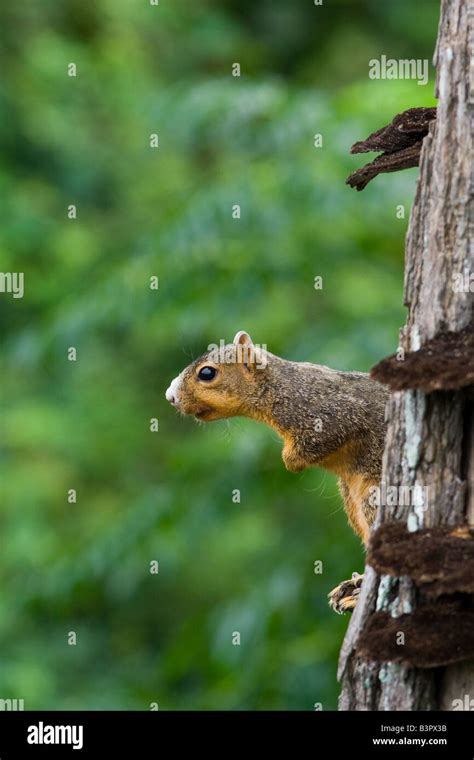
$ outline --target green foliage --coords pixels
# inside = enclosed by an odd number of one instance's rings
[[[364,158],[348,155],[349,146],[409,106],[433,104],[432,85],[367,79],[367,60],[374,55],[431,57],[437,25],[437,2],[386,4],[377,2],[323,4],[275,2],[160,2],[159,8],[126,0],[44,2],[18,5],[6,12],[2,135],[5,149],[0,170],[4,201],[0,250],[3,271],[25,272],[25,298],[0,297],[3,336],[3,486],[0,621],[1,650],[0,697],[24,698],[28,709],[145,709],[156,700],[162,709],[312,709],[316,701],[328,709],[336,705],[335,663],[347,622],[327,609],[326,592],[363,565],[362,549],[348,527],[333,477],[317,470],[293,476],[282,467],[279,443],[268,429],[242,419],[202,426],[177,416],[163,397],[170,380],[209,344],[243,329],[280,356],[362,371],[395,348],[402,321],[403,249],[407,220],[395,218],[397,204],[410,208],[417,170],[377,178],[361,196],[344,185],[344,179]],[[229,66],[238,59],[243,77],[231,78]],[[242,220],[230,217],[233,203],[241,204]],[[160,148],[148,147],[151,133],[159,133]],[[77,221],[66,218],[69,204],[77,205]],[[77,362],[67,361],[67,347],[76,346]],[[68,631],[77,631],[77,646],[67,646]],[[67,63],[77,64],[77,78],[67,77]],[[323,134],[323,149],[313,147],[314,133]],[[314,560],[323,560],[323,575],[313,574]],[[66,502],[70,488],[77,488],[77,504]],[[159,433],[148,430],[151,417],[159,418]],[[241,646],[231,646],[232,631],[241,633]],[[159,291],[148,288],[152,275],[159,276]],[[315,275],[323,276],[323,290],[312,287]],[[232,503],[232,489],[241,489],[241,503]],[[153,559],[159,560],[159,575],[148,572]]]

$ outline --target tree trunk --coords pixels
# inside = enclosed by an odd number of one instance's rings
[[[401,349],[416,358],[428,341],[446,332],[459,333],[472,325],[472,292],[453,288],[454,275],[474,273],[472,144],[473,110],[471,62],[474,27],[474,0],[442,0],[439,30],[434,62],[437,69],[436,93],[439,100],[437,117],[424,141],[420,164],[420,173],[406,241],[405,302],[409,309],[407,323],[401,332]],[[379,507],[375,530],[392,521],[402,521],[411,535],[436,526],[474,525],[474,473],[473,402],[468,389],[463,388],[461,361],[459,389],[424,392],[417,383],[392,394],[387,410],[388,426],[382,482],[396,487],[420,485],[427,488],[428,502],[423,508],[416,504]],[[474,665],[471,659],[429,667],[406,662],[365,656],[360,653],[361,637],[374,615],[385,613],[393,620],[400,618],[399,632],[403,633],[408,619],[418,610],[422,616],[426,597],[410,576],[382,575],[368,565],[360,600],[350,622],[340,657],[339,676],[342,683],[340,710],[451,710],[456,699],[474,698]],[[431,369],[432,377],[443,368],[443,355],[433,357]],[[447,598],[439,596],[434,603],[440,614]]]

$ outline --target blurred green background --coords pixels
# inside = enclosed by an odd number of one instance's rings
[[[273,352],[290,359],[312,361],[343,369],[365,370],[395,348],[402,323],[403,247],[417,170],[379,177],[360,195],[343,181],[366,157],[349,155],[349,146],[408,107],[433,104],[433,69],[426,88],[412,81],[369,81],[368,60],[381,57],[432,58],[438,23],[439,0],[364,0],[313,5],[312,0],[161,0],[158,7],[130,0],[44,0],[4,8],[2,61],[1,269],[26,273],[23,300],[2,294],[2,485],[0,583],[0,698],[24,698],[26,709],[150,709],[245,709],[335,709],[337,700],[336,661],[348,620],[327,609],[326,592],[364,565],[360,543],[348,527],[333,476],[313,469],[296,476],[283,469],[280,443],[269,429],[244,420],[199,425],[176,414],[163,397],[170,380],[210,344],[244,329]],[[241,204],[241,220],[231,219],[232,204]],[[242,77],[231,77],[232,62],[241,63]],[[67,219],[68,205],[77,205],[77,220]],[[149,148],[151,133],[159,134],[159,149]],[[66,359],[69,346],[77,348],[77,362]],[[159,276],[159,291],[149,290],[151,276]],[[324,562],[321,576],[312,572],[316,559]],[[323,134],[323,148],[312,145],[315,133]],[[232,503],[232,489],[241,489],[241,503]],[[67,503],[70,488],[77,489],[77,503]],[[75,79],[66,74],[71,61],[78,67]],[[406,219],[396,218],[397,205],[405,205]],[[241,646],[232,645],[232,632],[241,632]],[[316,275],[323,276],[323,290],[312,287]],[[152,417],[159,419],[159,432],[149,432]],[[67,645],[70,631],[77,632],[77,646]],[[159,574],[150,574],[150,561],[159,561]]]

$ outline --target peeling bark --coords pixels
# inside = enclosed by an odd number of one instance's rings
[[[436,93],[439,100],[436,119],[423,143],[418,183],[406,241],[405,302],[409,310],[407,324],[401,332],[401,347],[406,352],[416,351],[442,332],[463,330],[472,319],[473,294],[469,290],[456,292],[453,276],[466,271],[474,273],[473,221],[474,191],[472,139],[474,106],[471,59],[474,30],[474,0],[442,0],[439,30],[434,60],[437,70]],[[406,390],[393,393],[387,407],[388,426],[382,479],[389,486],[423,486],[428,497],[425,505],[380,506],[375,527],[394,520],[403,521],[411,531],[437,526],[474,524],[474,418],[472,396],[464,389],[426,394],[420,390]],[[377,611],[387,611],[395,618],[421,607],[426,600],[409,577],[380,576],[368,566],[360,599],[350,622],[341,652],[338,675],[342,683],[340,710],[451,710],[455,699],[474,698],[474,663],[467,661],[444,667],[425,669],[362,659],[357,652],[358,639],[370,615]]]

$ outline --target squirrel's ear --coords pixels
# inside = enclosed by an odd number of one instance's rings
[[[260,348],[254,345],[248,333],[244,331],[240,331],[235,335],[233,343],[237,349],[237,360],[248,372],[252,372],[253,370],[262,366],[261,352]]]
[[[244,331],[238,331],[235,336],[233,342],[234,345],[248,346],[253,345],[252,339],[248,333]]]

